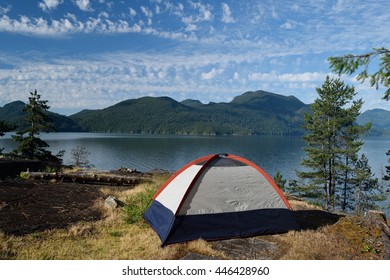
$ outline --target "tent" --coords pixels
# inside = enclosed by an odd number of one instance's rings
[[[285,232],[298,229],[292,214],[291,207],[285,196],[266,172],[252,162],[239,156],[227,154],[216,154],[199,158],[187,164],[170,177],[155,194],[152,202],[144,214],[145,219],[159,236],[163,245],[188,241],[200,238],[207,240],[213,240],[252,236]]]

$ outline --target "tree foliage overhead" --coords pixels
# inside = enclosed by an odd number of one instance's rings
[[[382,47],[383,48],[374,48],[372,52],[361,54],[356,55],[350,54],[345,55],[341,57],[332,57],[328,58],[330,65],[332,71],[338,74],[346,74],[350,75],[354,73],[359,70],[360,71],[356,78],[363,83],[366,79],[370,79],[370,85],[375,86],[377,90],[380,84],[384,84],[382,85],[388,88],[385,92],[383,98],[386,100],[390,100],[390,50]],[[378,68],[375,69],[377,70],[370,73],[369,67],[375,59],[379,59]]]

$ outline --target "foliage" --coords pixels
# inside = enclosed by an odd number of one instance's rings
[[[77,167],[84,167],[88,166],[89,163],[88,156],[90,153],[86,148],[84,145],[77,145],[71,149],[71,155],[73,160],[73,164]]]
[[[339,74],[347,74],[349,75],[355,73],[359,68],[363,68],[356,78],[363,83],[366,79],[370,79],[370,85],[375,86],[377,90],[380,84],[382,84],[388,88],[384,94],[384,99],[389,101],[390,97],[390,50],[382,47],[383,48],[374,48],[372,52],[357,55],[349,54],[345,55],[341,57],[333,57],[327,58],[331,65],[331,70]],[[369,73],[368,67],[375,58],[379,59],[378,70],[373,72],[374,73]]]
[[[6,132],[8,132],[13,131],[11,130],[15,129],[15,127],[10,125],[7,123],[1,120],[0,121],[0,137],[4,136]],[[0,155],[2,155],[2,150],[3,152],[4,148],[0,148]]]
[[[124,219],[127,223],[132,224],[139,222],[142,219],[144,212],[149,205],[156,190],[155,189],[151,187],[147,187],[142,191],[127,197],[125,201],[126,204],[124,208]]]
[[[363,153],[360,158],[356,162],[354,171],[355,175],[352,180],[353,190],[352,189],[350,200],[356,213],[359,214],[370,209],[377,209],[377,202],[385,200],[385,197],[377,178],[375,178],[368,163],[368,159]]]
[[[15,101],[10,103],[9,103],[0,108],[0,118],[8,123],[13,126],[15,126],[22,130],[29,128],[30,124],[26,120],[27,115],[27,111],[23,111],[26,106],[25,102],[19,101]],[[52,124],[55,131],[62,132],[81,132],[83,131],[79,125],[75,121],[68,117],[53,112],[47,111],[47,116],[52,120]]]
[[[29,124],[29,128],[18,131],[16,135],[12,136],[15,142],[19,144],[16,150],[11,153],[15,156],[30,159],[37,159],[59,164],[63,161],[60,156],[63,154],[63,150],[56,156],[46,149],[50,146],[43,140],[39,138],[40,132],[48,132],[53,129],[51,125],[51,122],[46,113],[50,107],[47,104],[48,100],[42,100],[36,89],[34,92],[30,92],[29,102],[23,110],[27,113],[26,120]]]
[[[302,134],[303,112],[309,110],[309,106],[294,98],[261,91],[248,92],[228,103],[216,103],[204,104],[194,101],[181,103],[167,97],[145,97],[123,101],[113,106],[100,110],[84,110],[70,117],[79,124],[86,130],[97,132],[120,132],[150,134],[176,134],[217,135],[231,135],[235,134],[248,135],[269,135]]]
[[[276,173],[273,178],[273,179],[277,186],[283,191],[285,191],[286,184],[287,180],[283,178],[283,175],[282,174],[278,169]]]
[[[390,181],[390,165],[387,166],[385,166],[386,172],[386,173],[383,177],[384,180],[389,181]],[[390,151],[389,149],[386,153],[387,156],[389,156],[388,163],[390,164]]]
[[[15,127],[11,125],[10,126],[7,122],[0,120],[0,137],[4,136],[6,132],[8,132],[13,131],[11,130],[15,129]]]
[[[309,132],[303,137],[307,145],[305,149],[307,157],[302,160],[301,164],[308,170],[297,172],[298,176],[307,181],[304,185],[309,189],[311,194],[316,194],[315,188],[322,189],[321,194],[318,194],[318,199],[322,200],[326,209],[334,209],[338,203],[336,195],[343,189],[341,195],[344,201],[348,191],[346,183],[350,176],[351,165],[357,157],[357,153],[364,142],[358,139],[366,131],[370,128],[369,124],[362,126],[356,124],[356,119],[359,114],[363,102],[360,100],[354,101],[353,99],[356,94],[354,87],[346,85],[339,79],[332,79],[327,77],[321,88],[316,88],[319,95],[312,106],[312,114],[305,114],[304,128]],[[342,208],[345,209],[345,205],[342,202]]]

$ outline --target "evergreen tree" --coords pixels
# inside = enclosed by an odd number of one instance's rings
[[[383,194],[377,178],[374,178],[366,156],[363,153],[360,158],[357,160],[355,168],[355,176],[353,180],[354,191],[351,196],[351,209],[359,214],[369,209],[377,209],[377,202],[384,200],[384,194]]]
[[[349,177],[350,167],[349,158],[356,158],[356,154],[363,143],[357,139],[370,127],[368,126],[358,126],[355,121],[360,111],[362,104],[362,100],[354,101],[353,99],[356,94],[354,87],[345,85],[340,79],[332,79],[328,77],[321,88],[316,88],[319,95],[312,106],[312,114],[305,114],[304,128],[309,132],[304,137],[307,147],[303,149],[306,151],[307,157],[302,160],[301,165],[309,170],[296,173],[300,178],[305,179],[308,188],[312,194],[314,189],[322,189],[321,194],[317,198],[322,200],[326,209],[334,209],[337,203],[336,194],[339,193],[340,186],[345,186],[344,181]]]
[[[279,170],[278,169],[276,173],[273,178],[273,179],[276,185],[283,191],[285,191],[286,184],[287,180],[283,178],[283,176]]]
[[[380,48],[375,48],[370,52],[359,54],[349,54],[339,57],[328,57],[332,71],[339,74],[346,74],[350,75],[356,72],[359,72],[356,78],[363,83],[366,79],[370,79],[370,86],[378,89],[380,84],[387,88],[384,94],[383,99],[390,101],[390,50],[386,48],[382,47]],[[390,165],[386,167],[386,173],[383,178],[385,180],[390,180]],[[377,70],[369,73],[369,65],[377,63],[378,66],[371,68]],[[390,156],[390,150],[388,150],[387,155]]]
[[[385,169],[386,174],[383,177],[384,180],[389,181],[390,181],[390,165],[387,166],[385,166],[386,171]],[[387,156],[389,156],[388,163],[390,164],[390,151],[389,149],[386,153]]]
[[[4,136],[6,132],[8,132],[13,131],[11,130],[15,129],[15,127],[10,125],[5,122],[1,120],[0,121],[0,137]],[[2,155],[2,151],[5,149],[0,147],[0,155]]]
[[[61,163],[60,155],[64,152],[60,152],[58,156],[52,155],[50,151],[46,150],[49,146],[45,141],[39,138],[40,132],[47,132],[54,130],[50,120],[46,113],[49,108],[47,100],[42,100],[36,89],[34,92],[30,92],[29,102],[24,109],[27,113],[26,121],[30,124],[27,129],[18,131],[16,135],[13,136],[14,141],[18,143],[19,145],[17,149],[13,151],[13,155],[28,159],[37,159],[57,163]]]

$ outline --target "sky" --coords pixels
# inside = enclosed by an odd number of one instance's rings
[[[29,93],[36,89],[43,99],[48,100],[52,111],[68,115],[87,109],[102,109],[124,100],[146,96],[168,96],[176,100],[195,99],[204,103],[213,102],[229,102],[236,96],[248,91],[263,90],[288,96],[293,95],[309,105],[317,98],[316,89],[322,85],[327,75],[332,75],[327,58],[347,54],[358,54],[370,51],[376,47],[390,47],[390,0],[294,0],[288,1],[260,0],[256,1],[236,0],[213,1],[185,0],[181,1],[147,0],[112,1],[108,0],[0,0],[0,106],[16,100],[27,102]],[[385,90],[382,86],[377,90],[364,83],[357,82],[354,76],[341,76],[342,80],[347,84],[355,86],[359,98],[364,100],[363,110],[378,108],[390,110],[390,103],[381,99]]]

